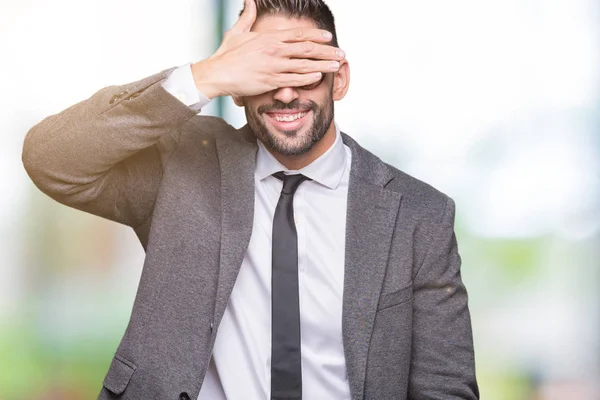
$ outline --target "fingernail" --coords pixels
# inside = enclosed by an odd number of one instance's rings
[[[324,37],[327,37],[325,38],[331,39],[332,37],[332,33],[327,31],[324,31],[323,33]]]
[[[336,61],[330,63],[330,68],[335,70],[339,69],[340,65],[340,63]]]
[[[341,58],[345,57],[345,52],[343,50],[339,49],[338,50],[337,48],[336,53],[338,57],[343,57]]]

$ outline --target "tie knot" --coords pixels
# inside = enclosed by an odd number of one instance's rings
[[[282,171],[276,173],[274,173],[273,176],[283,181],[282,194],[288,194],[293,195],[302,182],[308,180],[312,180],[312,179],[301,174],[287,175]]]

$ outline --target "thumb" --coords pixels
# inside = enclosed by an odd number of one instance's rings
[[[251,29],[256,19],[257,12],[256,5],[254,0],[245,0],[245,5],[244,10],[242,14],[234,25],[231,30],[240,33],[249,32]]]

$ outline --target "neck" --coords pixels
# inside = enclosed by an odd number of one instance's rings
[[[336,128],[333,121],[323,137],[316,143],[313,146],[308,152],[300,155],[284,155],[276,152],[267,146],[267,148],[272,155],[283,165],[290,170],[298,170],[310,164],[317,159],[331,147],[335,141],[336,137]]]

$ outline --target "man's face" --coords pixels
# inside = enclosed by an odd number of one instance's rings
[[[326,74],[321,84],[308,90],[301,88],[280,88],[260,95],[245,97],[243,99],[247,121],[255,136],[262,141],[266,146],[283,155],[300,155],[309,151],[313,145],[323,138],[333,121],[334,111],[332,90],[333,84],[333,73]],[[317,28],[316,24],[310,19],[292,19],[281,16],[264,16],[255,23],[252,30],[258,32],[304,27]]]

